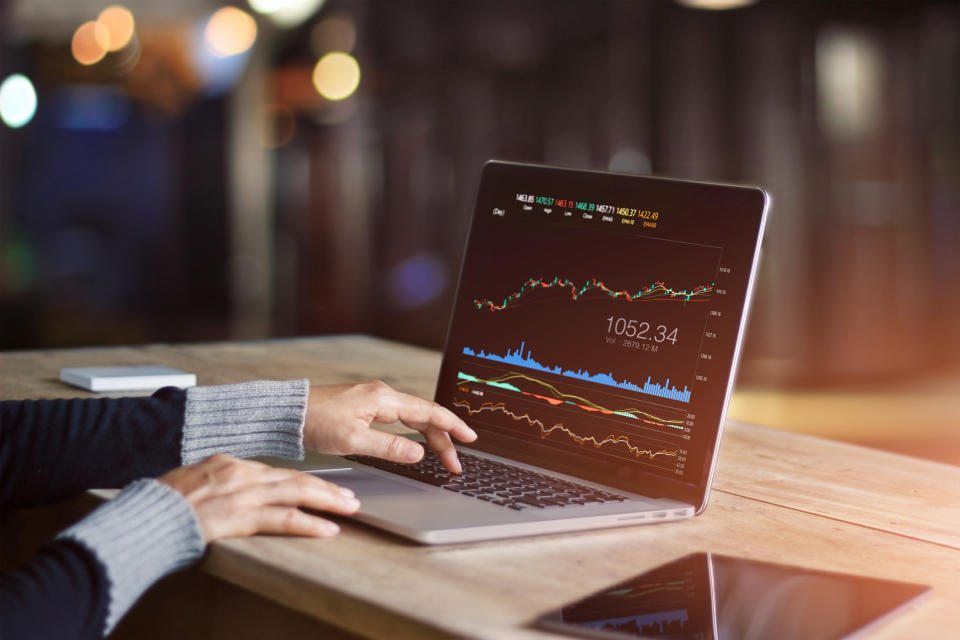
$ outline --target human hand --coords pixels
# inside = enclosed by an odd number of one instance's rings
[[[246,536],[263,533],[318,537],[332,537],[340,530],[335,523],[299,510],[298,506],[345,515],[353,514],[360,506],[352,491],[303,472],[272,467],[258,462],[238,459],[225,454],[216,454],[192,465],[176,468],[158,479],[181,493],[196,511],[206,543],[221,538]]]
[[[421,459],[425,453],[421,445],[401,436],[371,429],[370,425],[373,421],[388,423],[398,421],[422,433],[448,470],[458,474],[462,469],[450,436],[465,442],[474,441],[478,435],[449,410],[433,402],[397,391],[381,381],[369,381],[362,383],[311,387],[304,430],[304,444],[309,448],[320,452],[340,455],[349,454],[370,455],[397,462],[412,463]]]

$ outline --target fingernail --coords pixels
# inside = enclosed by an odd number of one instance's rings
[[[419,461],[421,455],[418,447],[414,445],[407,445],[404,450],[404,459],[413,462]]]
[[[351,489],[344,487],[339,487],[339,490],[342,495],[346,497],[350,498],[355,496],[355,494]]]
[[[360,502],[355,498],[348,498],[344,500],[344,506],[349,509],[355,510],[360,508]]]
[[[325,534],[330,535],[335,535],[340,531],[340,527],[336,524],[331,522],[325,522],[321,524],[321,528]]]

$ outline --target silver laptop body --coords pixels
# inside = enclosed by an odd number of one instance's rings
[[[695,516],[706,507],[755,275],[769,197],[762,189],[491,161],[484,166],[435,399],[458,414],[480,435],[476,443],[457,445],[458,451],[622,496],[623,501],[563,505],[503,505],[339,457],[310,455],[298,466],[354,490],[363,504],[355,519],[422,543],[443,544],[659,522]]]

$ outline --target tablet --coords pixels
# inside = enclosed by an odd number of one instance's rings
[[[542,616],[538,621],[539,626],[574,636],[599,639],[654,638],[713,640],[744,640],[776,638],[780,640],[831,640],[857,637],[931,591],[927,586],[846,574],[820,571],[708,553],[694,553],[615,585]]]
[[[71,385],[96,392],[146,390],[153,391],[166,386],[174,386],[182,388],[196,386],[197,382],[195,374],[159,365],[147,365],[145,366],[109,366],[73,368],[62,368],[60,372],[60,380]]]

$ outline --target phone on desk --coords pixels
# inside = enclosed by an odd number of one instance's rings
[[[677,640],[754,640],[775,638],[779,640],[830,640],[854,638],[891,616],[930,591],[928,586],[802,568],[708,553],[694,553],[617,584],[542,616],[537,622],[540,627],[578,637],[617,640],[627,638],[655,638]]]

